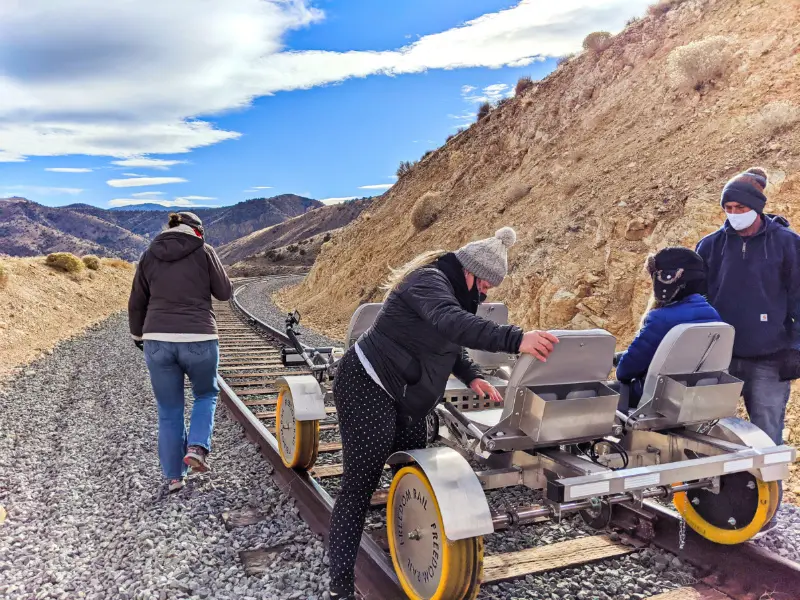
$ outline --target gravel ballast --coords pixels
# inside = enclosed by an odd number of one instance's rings
[[[171,598],[270,599],[327,597],[327,558],[322,544],[297,515],[292,502],[277,489],[270,477],[271,467],[245,438],[242,429],[218,404],[210,473],[190,476],[187,488],[176,494],[166,495],[157,456],[157,411],[142,354],[130,340],[125,316],[120,315],[57,347],[52,355],[28,366],[20,375],[4,383],[0,395],[0,503],[9,513],[0,530],[0,598],[11,600],[58,598],[161,600]],[[265,576],[246,575],[238,552],[284,545]],[[226,530],[222,513],[256,507],[266,518],[253,525]]]

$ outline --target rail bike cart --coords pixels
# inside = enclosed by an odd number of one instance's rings
[[[555,520],[577,511],[590,526],[603,529],[610,522],[614,505],[625,503],[643,511],[645,498],[671,499],[689,526],[706,539],[722,544],[739,544],[753,537],[778,509],[779,481],[788,476],[788,465],[796,459],[795,448],[775,445],[761,429],[734,417],[743,383],[727,373],[733,348],[734,328],[722,323],[686,324],[672,329],[659,346],[646,377],[643,396],[636,409],[627,409],[625,387],[609,380],[617,340],[605,330],[553,331],[560,341],[545,363],[527,355],[516,357],[473,353],[473,358],[493,373],[492,382],[504,396],[498,405],[477,396],[461,383],[452,379],[428,423],[438,447],[395,453],[388,462],[405,465],[394,476],[387,499],[387,532],[392,559],[402,587],[410,599],[469,600],[477,595],[482,577],[483,536],[513,526],[530,524],[544,516]],[[490,490],[521,485],[543,492],[541,503],[492,513],[485,495]],[[364,313],[355,312],[350,329],[363,326]],[[502,308],[496,320],[503,322]],[[319,394],[316,409],[323,405]]]

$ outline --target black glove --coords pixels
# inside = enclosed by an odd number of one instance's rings
[[[618,352],[614,354],[613,362],[613,366],[616,368],[618,365],[621,358],[624,354],[624,352]]]
[[[800,349],[794,348],[790,348],[783,353],[779,370],[779,378],[783,381],[800,379]]]
[[[144,348],[144,344],[143,340],[134,340],[134,343],[138,349],[139,348],[142,352]]]

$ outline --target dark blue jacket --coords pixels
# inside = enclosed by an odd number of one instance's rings
[[[701,240],[696,250],[705,260],[708,273],[708,298],[723,320],[736,328],[734,356],[746,358],[766,357],[796,345],[797,335],[795,325],[800,307],[800,237],[790,229],[788,221],[782,217],[764,214],[764,224],[758,233],[748,238],[741,237],[726,221],[722,228]]]
[[[688,323],[702,323],[720,321],[720,316],[701,294],[693,294],[681,300],[663,307],[653,309],[646,315],[642,328],[619,361],[616,371],[617,379],[624,382],[644,378],[659,345],[668,332],[675,326]]]

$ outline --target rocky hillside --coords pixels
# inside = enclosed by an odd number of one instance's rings
[[[470,240],[488,236],[505,224],[516,228],[520,240],[510,254],[510,276],[489,298],[508,302],[514,322],[530,328],[607,328],[624,343],[631,339],[650,290],[642,268],[646,254],[667,245],[693,245],[723,222],[718,196],[726,179],[752,165],[765,166],[771,178],[769,209],[800,223],[800,0],[668,0],[604,44],[565,61],[550,76],[492,110],[486,117],[418,163],[349,227],[324,248],[305,283],[278,296],[284,308],[299,308],[308,324],[339,337],[357,304],[381,298],[378,286],[387,274],[387,265],[397,266],[424,249],[453,249]]]
[[[147,239],[101,217],[66,208],[46,207],[22,198],[0,199],[0,253],[16,256],[33,256],[63,251],[79,254],[95,254],[136,259],[147,244]]]
[[[270,227],[256,231],[218,248],[219,257],[226,264],[234,264],[249,257],[262,256],[268,251],[304,241],[315,236],[344,226],[350,223],[364,210],[369,207],[372,198],[366,198],[333,205],[319,207]],[[314,254],[309,264],[313,263]]]
[[[0,252],[16,256],[33,256],[58,251],[67,251],[79,254],[90,253],[136,260],[148,245],[150,240],[165,227],[170,210],[108,210],[84,204],[77,204],[64,207],[47,207],[23,198],[0,199]],[[205,223],[209,244],[222,245],[253,232],[303,214],[307,211],[323,205],[318,201],[290,194],[268,198],[253,199],[226,207],[193,209]]]

